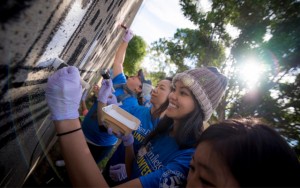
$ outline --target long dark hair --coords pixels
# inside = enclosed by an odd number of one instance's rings
[[[268,186],[275,187],[287,187],[289,186],[300,187],[300,165],[295,153],[285,140],[272,128],[256,119],[237,119],[235,120],[229,120],[216,124],[210,126],[203,132],[199,140],[198,144],[205,142],[209,143],[213,150],[227,166],[241,187],[264,187]]]
[[[167,108],[169,104],[169,101],[167,97],[167,100],[157,109],[152,113],[152,117],[155,118],[159,118],[161,115]],[[171,82],[172,82],[173,77],[172,79],[172,77],[167,77],[161,80],[167,80]],[[171,87],[172,87],[171,83],[170,86]]]
[[[184,118],[180,121],[181,126],[179,126],[175,136],[176,141],[179,146],[180,150],[181,149],[191,148],[196,146],[196,143],[200,136],[203,130],[203,119],[204,115],[203,111],[200,106],[193,94],[193,100],[195,104],[195,109]],[[155,129],[146,137],[143,143],[143,145],[145,145],[151,140],[156,137],[160,135],[167,134],[172,130],[173,126],[173,119],[169,118],[166,114],[159,122]]]

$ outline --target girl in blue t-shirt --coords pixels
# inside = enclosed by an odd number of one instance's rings
[[[103,106],[117,103],[117,97],[124,94],[123,88],[116,88],[114,93],[112,93],[112,84],[126,84],[127,82],[124,73],[119,73],[113,80],[107,79],[103,79],[101,89],[96,84],[93,89],[95,94],[97,95],[97,99],[93,104],[88,113],[85,117],[82,123],[82,128],[90,150],[94,158],[97,163],[101,162],[112,150],[115,144],[117,143],[118,139],[116,136],[108,134],[106,129],[103,125],[101,118],[101,114],[100,113]],[[129,96],[122,100],[123,105],[138,106],[137,100],[135,96]],[[132,79],[128,82],[137,82]]]
[[[168,106],[169,102],[168,97],[171,91],[171,86],[172,78],[168,77],[158,82],[157,86],[155,87],[151,93],[151,97],[150,101],[152,105],[150,108],[148,107],[137,105],[132,105],[132,103],[125,103],[120,106],[122,108],[133,115],[141,121],[141,123],[138,130],[132,132],[133,144],[133,148],[136,153],[146,137],[156,126],[160,118],[163,117],[165,111]],[[119,174],[125,171],[125,146],[121,143],[108,162],[104,170],[103,174],[107,182],[112,186],[127,181],[127,174]]]
[[[108,78],[104,78],[101,88],[98,93],[96,90],[97,97],[97,101],[95,101],[92,107],[85,118],[82,125],[82,129],[86,138],[89,148],[96,162],[98,162],[105,158],[111,151],[114,146],[118,140],[114,135],[107,134],[107,130],[103,125],[101,118],[102,107],[110,104],[117,103],[117,98],[119,103],[126,104],[135,105],[139,105],[135,95],[142,91],[142,78],[140,75],[132,76],[127,79],[126,78],[123,72],[123,65],[127,47],[129,42],[133,36],[133,32],[127,30],[123,38],[123,41],[118,48],[115,55],[113,66],[113,81]],[[114,84],[115,88],[113,95],[111,88],[112,84]],[[108,86],[109,83],[110,90],[105,90]]]

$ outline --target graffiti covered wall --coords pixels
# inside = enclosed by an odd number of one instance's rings
[[[115,50],[124,32],[118,25],[121,23],[130,26],[143,0],[51,0],[46,1],[32,0],[19,1],[15,0],[6,0],[1,4],[0,52],[0,85],[1,89],[0,106],[0,178],[0,186],[21,186],[26,176],[34,166],[42,155],[46,154],[56,140],[54,128],[49,118],[49,110],[45,101],[44,88],[48,78],[55,70],[51,65],[54,59],[58,57],[69,65],[73,65],[79,68],[82,78],[92,85],[100,80],[99,69],[111,67]]]

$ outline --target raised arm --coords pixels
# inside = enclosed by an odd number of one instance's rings
[[[113,66],[113,71],[114,77],[118,75],[123,72],[123,65],[126,53],[126,50],[128,46],[129,41],[132,39],[133,35],[132,31],[129,29],[127,29],[124,36],[123,35],[122,41],[120,45],[117,50],[114,61]]]

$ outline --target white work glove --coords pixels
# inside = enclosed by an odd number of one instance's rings
[[[122,140],[123,144],[125,147],[133,145],[134,141],[134,138],[132,133],[125,135],[119,132],[116,134],[114,134],[112,129],[110,126],[107,130],[107,133],[110,135],[114,135],[118,138]]]
[[[125,164],[119,164],[110,166],[109,173],[110,176],[112,180],[117,181],[121,181],[127,178],[127,175],[126,168]]]
[[[112,94],[112,90],[113,84],[111,79],[103,79],[102,81],[102,85],[99,91],[98,90],[98,95],[97,100],[102,103],[107,104],[107,102],[109,98]]]
[[[117,99],[115,95],[113,94],[112,94],[108,97],[107,101],[107,105],[114,104],[118,105]]]
[[[80,76],[79,72],[77,68],[73,66],[68,66],[70,67],[65,67],[57,71],[52,75],[48,79],[45,90],[46,100],[50,109],[51,113],[51,119],[56,120],[75,119],[79,117],[78,109],[79,109],[82,92],[82,87],[80,83]]]
[[[122,39],[123,39],[124,42],[129,43],[129,42],[133,37],[134,35],[132,31],[133,30],[127,29]]]

